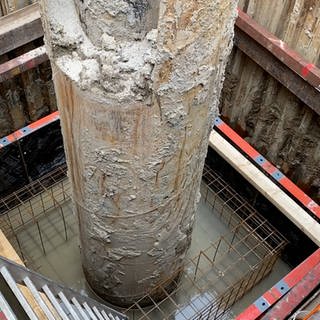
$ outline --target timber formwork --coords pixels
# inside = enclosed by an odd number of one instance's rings
[[[38,4],[36,3],[27,6],[15,12],[15,8],[11,6],[11,10],[7,0],[1,0],[0,3],[6,16],[0,17],[0,40],[1,44],[0,51],[0,55],[4,54],[43,36],[43,33]],[[0,11],[1,14],[1,8]]]

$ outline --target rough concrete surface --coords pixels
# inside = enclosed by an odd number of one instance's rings
[[[235,129],[265,156],[274,163],[316,201],[320,203],[320,117],[247,57],[239,50],[235,49],[231,57],[227,71],[220,107],[222,114]],[[311,62],[320,66],[320,25],[319,20],[320,2],[315,0],[280,1],[276,0],[265,1],[241,0],[239,5],[253,18],[296,50]]]
[[[53,66],[54,79],[73,191],[74,205],[79,220],[83,267],[88,281],[94,290],[109,301],[123,305],[129,305],[165,279],[169,279],[179,270],[189,245],[197,204],[199,200],[199,189],[208,140],[214,117],[217,113],[226,62],[232,47],[233,26],[236,15],[236,1],[216,0],[212,1],[172,0],[163,1],[129,0],[96,1],[42,0],[42,10],[48,50]],[[155,299],[161,298],[161,292],[155,292]]]

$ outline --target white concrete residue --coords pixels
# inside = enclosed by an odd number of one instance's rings
[[[62,126],[73,187],[73,199],[81,230],[82,256],[83,266],[88,280],[98,293],[117,303],[126,304],[143,296],[147,288],[152,288],[179,269],[190,245],[193,225],[198,201],[200,181],[208,144],[208,137],[218,105],[227,58],[231,50],[233,30],[237,4],[230,0],[199,1],[187,0],[164,1],[156,0],[113,0],[103,1],[43,0],[47,5],[46,24],[46,36],[51,52],[50,56],[57,68],[55,82],[62,121]],[[68,96],[63,89],[71,78]]]
[[[70,78],[72,80],[76,82],[80,81],[80,73],[82,72],[83,66],[82,61],[72,56],[64,55],[57,60],[57,63],[62,66],[63,66],[63,69],[62,69]]]
[[[101,46],[96,46],[87,35],[80,22],[76,6],[72,0],[59,0],[55,1],[46,1],[50,27],[52,32],[50,41],[53,49],[47,51],[53,53],[51,58],[55,59],[58,66],[64,72],[73,80],[77,82],[81,89],[94,91],[99,93],[102,97],[106,95],[119,101],[135,100],[137,91],[149,86],[153,64],[155,60],[155,50],[154,45],[156,30],[151,30],[150,35],[141,41],[122,41],[119,46],[114,38],[105,31],[99,40]],[[128,4],[124,1],[115,1],[111,6],[108,0],[108,13],[115,16],[128,10]],[[103,1],[97,1],[96,5],[102,13]],[[97,62],[88,61],[88,59],[95,59]],[[141,97],[137,100],[143,100],[145,97]],[[121,77],[114,76],[120,74]],[[90,63],[92,67],[88,68]],[[108,33],[112,33],[111,29]]]

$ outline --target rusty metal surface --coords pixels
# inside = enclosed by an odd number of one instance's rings
[[[297,74],[308,82],[312,86],[318,90],[320,89],[320,69],[313,64],[306,60],[299,54],[295,50],[291,49],[288,45],[256,22],[254,20],[241,10],[239,9],[239,14],[238,18],[236,22],[236,26],[240,29],[275,56],[287,66],[291,69]]]
[[[45,46],[41,46],[22,55],[18,57],[8,61],[0,65],[0,83],[14,77],[19,74],[34,68],[47,61],[48,61],[48,57],[46,51]]]
[[[313,86],[300,76],[281,60],[281,57],[277,57],[247,34],[237,27],[236,26],[235,44],[238,48],[273,77],[289,90],[314,111],[318,114],[320,114],[320,105],[319,101],[320,97],[320,92]]]
[[[272,309],[265,314],[261,319],[262,320],[287,319],[286,318],[291,315],[294,311],[313,290],[319,285],[320,281],[320,264],[318,264],[303,278],[304,279],[300,282],[285,296],[276,304],[274,305]]]

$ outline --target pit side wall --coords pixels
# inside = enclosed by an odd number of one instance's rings
[[[261,153],[276,165],[315,200],[320,203],[320,147],[319,143],[320,135],[320,116],[311,110],[239,50],[235,48],[228,66],[220,107],[222,115],[230,125]],[[240,7],[258,22],[310,61],[319,67],[320,55],[320,26],[319,19],[320,5],[319,1],[311,0],[280,1],[274,0],[266,1],[240,0]]]

